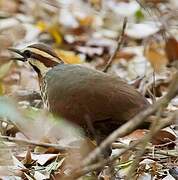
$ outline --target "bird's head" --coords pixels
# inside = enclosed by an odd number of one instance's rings
[[[9,48],[10,51],[14,52],[19,56],[13,57],[12,58],[12,59],[21,61],[25,62],[26,61],[31,65],[36,72],[37,72],[38,76],[42,76],[45,75],[48,70],[59,64],[64,63],[51,48],[43,44],[35,44],[28,46],[21,50],[16,49],[12,48]]]

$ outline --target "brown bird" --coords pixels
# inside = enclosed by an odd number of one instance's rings
[[[64,117],[66,119],[80,126],[85,130],[86,134],[93,136],[92,128],[93,129],[97,139],[98,144],[113,131],[126,122],[139,112],[146,108],[149,104],[145,97],[143,96],[131,86],[126,83],[119,77],[96,70],[79,65],[65,64],[56,54],[52,49],[42,44],[33,44],[22,50],[10,49],[21,56],[13,59],[24,61],[28,61],[29,63],[38,74],[42,98],[45,105],[53,114]]]

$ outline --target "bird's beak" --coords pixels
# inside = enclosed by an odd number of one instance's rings
[[[27,60],[24,55],[20,50],[13,48],[8,48],[8,50],[12,52],[17,54],[19,56],[17,57],[11,57],[12,60],[16,60],[23,61],[23,62],[27,61]]]

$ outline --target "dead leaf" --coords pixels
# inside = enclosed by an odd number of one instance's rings
[[[130,60],[136,56],[136,54],[134,53],[122,51],[119,51],[118,53],[117,51],[116,58],[120,59],[124,59],[129,61]]]
[[[64,60],[65,63],[72,64],[78,64],[82,63],[82,61],[79,55],[77,55],[73,52],[72,51],[68,51],[60,50],[57,49],[55,50],[58,56],[63,60]]]
[[[172,176],[173,177],[177,180],[178,178],[178,167],[176,166],[175,166],[169,169],[170,176],[171,174]]]
[[[165,50],[167,57],[170,63],[173,61],[178,60],[178,44],[177,40],[173,37],[169,37],[166,41]]]
[[[39,154],[41,155],[32,154],[32,159],[36,161],[41,165],[43,165],[49,161],[56,158],[58,155],[59,154]]]
[[[26,169],[26,167],[14,156],[12,156],[13,160],[13,162],[16,168],[20,170],[22,169]]]
[[[14,44],[19,42],[23,40],[26,34],[26,27],[22,24],[18,22],[18,20],[12,18],[8,18],[10,19],[4,20],[5,21],[1,22],[0,27],[1,36],[3,36],[7,39],[8,36],[8,39],[6,43],[5,42],[3,43],[7,46],[9,44]]]
[[[102,0],[89,0],[89,2],[91,5],[93,7],[98,10],[102,7]]]
[[[160,28],[159,27],[158,25],[146,23],[140,23],[138,24],[133,24],[129,26],[126,30],[126,35],[131,38],[136,39],[143,39],[155,34],[156,33],[158,32]]]
[[[162,46],[162,45],[153,40],[150,40],[146,46],[145,49],[144,54],[145,56],[151,64],[153,68],[156,72],[158,72],[162,71],[167,64],[168,62],[166,55]]]
[[[176,136],[173,134],[165,130],[160,130],[159,132],[155,134],[154,138],[152,140],[153,145],[159,145],[169,143],[171,143],[165,147],[171,147],[176,145],[174,144],[176,143],[172,142],[176,140]]]
[[[86,138],[78,141],[73,142],[75,146],[79,147],[77,148],[69,149],[68,151],[68,155],[65,160],[65,162],[64,169],[73,168],[74,168],[76,164],[79,165],[80,165],[82,159],[87,156],[90,152],[96,148],[96,144],[89,139],[90,138]],[[73,163],[74,161],[75,163],[75,164]]]
[[[1,141],[0,142],[0,166],[5,166],[10,165],[8,166],[13,165],[13,161],[10,149],[9,150],[8,146]]]
[[[2,35],[2,34],[1,32],[0,39],[1,44],[0,49],[0,54],[2,55],[6,52],[3,52],[7,50],[6,49],[13,45],[13,43],[12,39],[6,36],[7,35]],[[0,63],[1,65],[1,61]]]
[[[133,151],[131,150],[129,151],[128,151],[121,156],[120,159],[120,163],[125,163],[130,161],[131,157],[132,155],[133,157]]]
[[[94,18],[95,17],[89,16],[87,16],[83,18],[79,17],[77,18],[80,24],[80,25],[85,26],[91,26],[93,22]]]
[[[60,32],[59,27],[60,27],[59,24],[55,23],[49,23],[49,24],[43,21],[39,21],[38,23],[37,21],[37,26],[42,32],[46,32],[50,34],[54,39],[56,44],[58,44],[58,45],[62,43],[62,36]]]
[[[175,179],[172,175],[168,174],[169,175],[165,175],[167,176],[162,179],[163,180],[175,180]]]
[[[112,2],[107,5],[113,10],[111,11],[114,11],[116,15],[118,15],[122,17],[128,17],[132,16],[138,11],[140,7],[138,3],[135,1],[123,1],[119,0],[121,1],[110,1]]]
[[[80,52],[81,53],[85,54],[92,58],[94,55],[101,56],[103,53],[104,52],[104,48],[102,47],[96,47],[82,46],[76,46],[76,50]]]
[[[49,179],[49,175],[45,175],[37,171],[35,171],[34,176],[35,179],[40,180]]]
[[[138,129],[134,131],[128,135],[122,138],[120,138],[120,141],[124,143],[128,144],[131,142],[129,141],[138,140],[142,138],[143,138],[148,131],[149,130],[140,129]]]
[[[1,0],[0,3],[0,7],[1,11],[4,11],[10,13],[14,13],[18,11],[19,7],[19,1],[4,0]]]
[[[36,154],[29,152],[25,153],[27,154],[23,153],[18,155],[19,158],[25,158],[27,163],[27,161],[30,162],[35,161],[41,165],[42,166],[44,165],[49,161],[56,158],[59,154]]]
[[[99,174],[98,179],[107,180],[111,180],[112,178],[112,177],[111,173],[110,168],[106,167],[108,168],[104,168],[104,169],[100,175]]]
[[[27,180],[34,180],[34,178],[30,176],[26,173],[23,174],[26,176]]]
[[[26,166],[28,166],[34,163],[33,159],[32,161],[31,152],[29,148],[28,150],[23,161],[21,162]]]
[[[151,3],[155,5],[159,4],[160,3],[165,3],[169,0],[144,0],[144,3]]]

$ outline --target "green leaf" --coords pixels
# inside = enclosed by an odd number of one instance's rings
[[[135,16],[137,21],[140,21],[144,19],[144,15],[141,10],[139,10],[135,12]]]
[[[10,62],[4,64],[0,66],[0,79],[2,79],[9,71],[12,64],[12,61],[8,61]]]
[[[4,90],[2,81],[0,81],[0,96],[3,95]]]
[[[5,117],[14,121],[17,121],[22,118],[20,113],[18,111],[15,105],[10,99],[6,97],[0,96],[0,117]]]

